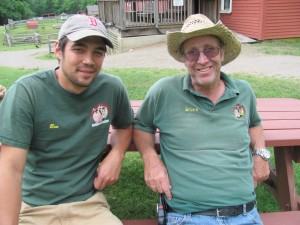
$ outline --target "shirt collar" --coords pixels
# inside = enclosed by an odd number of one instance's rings
[[[229,77],[229,76],[222,72],[221,73],[221,79],[225,82],[226,88],[224,95],[224,98],[231,98],[236,96],[239,95],[239,90],[233,79]],[[199,96],[204,96],[198,92],[194,91],[193,87],[191,85],[191,80],[189,75],[188,74],[184,77],[183,82],[183,91],[188,91],[193,94]]]

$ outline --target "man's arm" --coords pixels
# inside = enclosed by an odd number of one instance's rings
[[[111,142],[112,148],[108,155],[104,159],[99,166],[97,170],[98,176],[95,178],[94,185],[95,188],[101,190],[110,185],[111,185],[117,181],[119,177],[125,153],[129,146],[132,140],[132,124],[128,128],[122,129],[113,128],[111,135]]]
[[[144,162],[144,175],[146,184],[151,188],[153,192],[165,193],[166,197],[170,200],[172,199],[171,190],[170,192],[171,187],[170,185],[168,173],[166,168],[162,161],[159,158],[155,150],[155,136],[156,135],[135,129],[134,130],[133,135],[136,146],[139,151]]]
[[[0,103],[2,101],[6,93],[6,88],[4,86],[0,85]]]
[[[254,155],[253,158],[253,174],[254,184],[256,188],[257,184],[267,179],[268,179],[270,171],[269,165],[268,161],[265,161],[262,157],[258,155]],[[251,146],[250,146],[252,150],[257,149],[264,149],[265,147],[265,143],[263,134],[263,130],[261,126],[257,126],[249,129],[249,133],[251,140]]]
[[[0,155],[0,224],[11,225],[18,225],[20,209],[22,200],[22,180],[24,168],[26,162],[27,156],[27,150],[8,146],[2,143]]]

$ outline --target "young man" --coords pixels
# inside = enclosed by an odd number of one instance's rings
[[[0,158],[0,224],[11,225],[27,225],[35,224],[42,225],[77,224],[96,225],[100,224],[113,225],[122,225],[121,221],[112,214],[101,190],[115,182],[119,176],[125,151],[128,147],[132,138],[132,127],[133,113],[125,87],[118,77],[100,73],[106,51],[106,46],[113,48],[113,43],[107,38],[105,26],[96,18],[83,15],[76,15],[69,18],[61,27],[55,47],[55,53],[59,62],[58,68],[39,72],[23,77],[14,83],[9,90],[0,108],[0,140],[2,144]],[[112,149],[105,159],[101,162],[102,155],[107,145],[107,140],[111,124],[113,126],[111,139]]]
[[[232,79],[221,71],[221,66],[231,62],[239,55],[241,47],[240,43],[231,31],[221,23],[214,24],[204,15],[199,14],[188,17],[180,32],[167,32],[167,40],[168,50],[171,56],[186,66],[188,74],[180,76],[163,78],[151,87],[134,120],[134,141],[144,161],[145,169],[145,180],[148,186],[154,191],[165,194],[167,206],[167,224],[171,225],[196,224],[214,225],[221,224],[262,224],[255,203],[255,187],[257,183],[267,178],[269,174],[268,159],[270,155],[265,148],[260,118],[256,109],[256,98],[250,85],[244,81]],[[161,161],[158,157],[154,149],[156,128],[160,130]]]

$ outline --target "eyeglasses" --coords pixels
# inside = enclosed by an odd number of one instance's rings
[[[208,47],[201,51],[196,50],[198,49],[193,49],[184,54],[184,57],[185,61],[190,62],[194,62],[198,60],[200,56],[200,53],[203,52],[203,53],[206,57],[210,59],[211,58],[216,57],[220,52],[220,47]]]

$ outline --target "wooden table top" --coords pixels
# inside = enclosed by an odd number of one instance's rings
[[[266,146],[300,146],[300,99],[286,98],[257,98],[257,108],[260,115],[262,119],[262,123],[264,131]],[[131,103],[135,114],[142,103],[142,100],[132,100]],[[157,133],[156,142],[159,146],[159,138]]]

